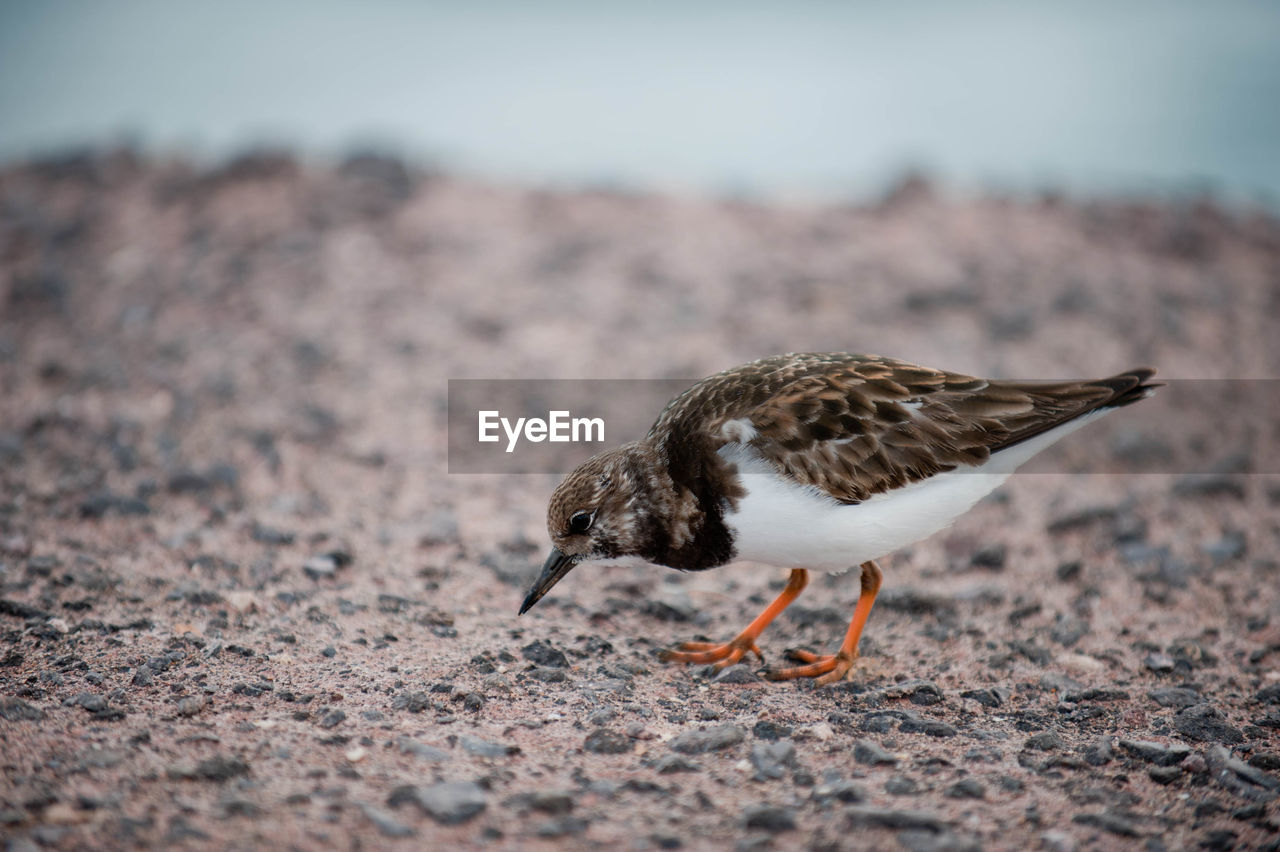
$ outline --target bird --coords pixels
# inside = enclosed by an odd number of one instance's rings
[[[946,528],[1035,454],[1094,419],[1150,396],[1160,383],[1150,381],[1156,370],[1139,367],[1104,379],[1048,382],[985,379],[874,355],[837,352],[784,354],[747,363],[698,381],[667,404],[644,438],[596,455],[566,476],[550,496],[546,523],[553,547],[518,612],[523,616],[579,563],[643,561],[683,571],[703,571],[743,560],[789,570],[784,590],[744,630],[725,642],[685,642],[660,654],[665,661],[728,667],[750,654],[765,662],[757,642],[762,632],[806,587],[811,569],[839,573],[858,567],[859,597],[843,641],[833,654],[788,650],[789,667],[764,669],[768,679],[814,678],[821,685],[843,680],[853,668],[862,634],[884,577],[877,560]]]

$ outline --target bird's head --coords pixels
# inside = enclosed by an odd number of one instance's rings
[[[567,476],[554,491],[548,507],[547,524],[553,548],[520,610],[521,615],[533,606],[579,562],[633,556],[651,559],[655,539],[660,533],[654,511],[667,501],[663,499],[671,484],[656,454],[643,443],[631,443],[593,457]]]

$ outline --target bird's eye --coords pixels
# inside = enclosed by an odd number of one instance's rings
[[[571,534],[581,534],[587,532],[590,528],[594,519],[594,514],[586,511],[579,511],[572,516],[569,523],[569,530]]]

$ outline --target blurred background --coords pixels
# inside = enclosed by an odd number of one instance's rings
[[[1263,2],[1049,2],[781,3],[743,2],[608,4],[577,2],[273,2],[172,3],[159,0],[7,2],[0,4],[0,154],[4,161],[113,140],[216,158],[249,146],[284,146],[311,155],[334,155],[369,144],[454,171],[529,182],[689,188],[702,193],[866,198],[906,169],[922,170],[957,188],[1118,193],[1204,194],[1275,206],[1280,195],[1280,48],[1280,5]]]

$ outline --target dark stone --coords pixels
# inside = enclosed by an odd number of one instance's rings
[[[1165,744],[1149,741],[1122,739],[1119,742],[1121,748],[1133,757],[1158,766],[1173,766],[1185,759],[1191,752],[1190,748],[1181,744]]]
[[[1024,783],[1019,779],[1011,775],[1001,775],[998,779],[998,785],[1002,791],[1012,793],[1021,793],[1025,788]]]
[[[0,717],[7,721],[41,721],[44,717],[44,711],[19,698],[8,696],[0,696]]]
[[[533,830],[536,836],[544,838],[557,838],[577,835],[585,831],[589,824],[587,820],[582,818],[569,816],[561,816],[541,823]]]
[[[953,599],[939,595],[931,594],[909,586],[882,590],[875,601],[878,608],[913,615],[935,615],[939,613],[954,611],[956,605]]]
[[[1229,531],[1219,539],[1201,545],[1201,551],[1211,558],[1215,566],[1244,557],[1247,551],[1247,545],[1245,535],[1242,531]]]
[[[123,516],[141,516],[150,514],[150,508],[146,502],[137,498],[105,492],[90,497],[84,500],[79,507],[81,517],[88,519],[99,519],[111,514]]]
[[[852,781],[836,777],[832,777],[815,787],[812,795],[815,801],[826,801],[832,799],[847,803],[857,803],[866,801],[869,797],[867,790],[862,786]]]
[[[792,830],[796,828],[795,813],[790,809],[785,807],[765,804],[748,806],[743,813],[743,821],[746,828],[763,830],[772,833]]]
[[[957,735],[957,729],[947,723],[935,720],[925,719],[906,719],[900,725],[898,730],[903,733],[922,733],[936,737],[950,737]]]
[[[53,617],[51,613],[45,611],[24,603],[7,599],[0,599],[0,615],[6,615],[19,618],[28,618],[47,619]]]
[[[712,679],[712,683],[732,685],[744,685],[761,683],[762,679],[748,666],[744,664],[737,664],[726,668],[718,672]]]
[[[899,719],[898,715],[886,713],[868,713],[861,720],[859,726],[861,730],[871,733],[887,733],[893,730],[898,723]]]
[[[919,785],[915,780],[907,776],[901,775],[895,775],[888,779],[885,784],[885,792],[891,795],[897,796],[902,795],[911,795],[919,792]]]
[[[1280,780],[1273,776],[1236,758],[1221,745],[1212,745],[1205,754],[1211,778],[1219,785],[1237,795],[1256,801],[1270,801],[1280,795]]]
[[[1238,834],[1228,829],[1213,829],[1206,832],[1198,846],[1210,852],[1225,852],[1237,848]]]
[[[1163,707],[1180,709],[1200,703],[1203,699],[1194,690],[1178,687],[1157,688],[1148,692],[1148,697]]]
[[[574,796],[570,793],[562,791],[534,791],[528,801],[529,807],[538,811],[554,815],[563,815],[571,812],[574,807]]]
[[[1183,774],[1183,770],[1177,766],[1158,766],[1148,769],[1148,775],[1154,781],[1162,785],[1168,785],[1178,780]]]
[[[459,540],[459,529],[455,515],[449,508],[443,507],[434,511],[427,519],[423,531],[419,534],[418,543],[420,547],[431,547],[454,543]]]
[[[1130,699],[1127,691],[1117,688],[1089,688],[1089,689],[1067,692],[1063,697],[1062,701],[1073,703],[1101,701],[1120,701]]]
[[[557,668],[568,668],[568,660],[564,653],[547,642],[540,639],[520,649],[523,657],[538,666]]]
[[[720,750],[742,742],[746,734],[745,730],[736,725],[726,724],[703,730],[686,731],[670,741],[669,746],[674,751],[687,754],[703,753]]]
[[[1140,834],[1135,825],[1128,819],[1120,815],[1104,811],[1100,813],[1081,813],[1073,816],[1073,822],[1098,828],[1113,834],[1124,837],[1139,837]]]
[[[123,720],[127,715],[125,711],[117,708],[104,708],[91,713],[91,719],[96,722],[113,722]]]
[[[1185,708],[1174,717],[1173,723],[1176,730],[1186,738],[1203,742],[1214,742],[1232,744],[1243,742],[1244,736],[1240,730],[1228,724],[1223,713],[1205,702]]]
[[[1042,603],[1038,601],[1034,601],[1017,606],[1014,610],[1009,613],[1008,618],[1011,625],[1018,626],[1025,620],[1041,613],[1043,609]],[[1022,599],[1018,598],[1015,602],[1016,603]]]
[[[322,554],[310,557],[303,564],[302,568],[305,575],[313,581],[317,581],[335,576],[338,569],[337,562],[327,555]]]
[[[526,555],[510,553],[504,549],[496,553],[488,553],[482,554],[479,561],[482,566],[492,570],[497,579],[504,584],[525,590],[537,575],[536,564],[532,563]]]
[[[389,814],[367,803],[360,803],[359,808],[381,834],[388,837],[399,838],[414,836],[417,832],[413,827],[402,824]]]
[[[757,738],[770,741],[776,741],[780,739],[790,737],[793,732],[789,726],[783,725],[767,720],[763,720],[756,723],[752,731],[753,735]]]
[[[985,546],[974,553],[971,558],[971,566],[976,567],[993,570],[1002,570],[1006,564],[1007,548],[1003,543],[993,543]]]
[[[683,772],[691,772],[698,771],[699,767],[678,754],[665,754],[654,759],[647,764],[660,774],[673,774]]]
[[[681,623],[688,622],[696,618],[698,610],[684,589],[677,587],[663,587],[652,597],[645,599],[639,609],[643,614],[664,622]]]
[[[1058,534],[1083,529],[1094,525],[1100,522],[1107,522],[1113,520],[1117,515],[1119,511],[1116,507],[1096,505],[1066,513],[1051,519],[1047,525],[1047,531],[1051,534]]]
[[[1148,535],[1148,524],[1145,519],[1131,512],[1121,512],[1114,520],[1111,531],[1113,544],[1120,546],[1146,541]]]
[[[414,713],[422,712],[430,707],[432,703],[427,693],[420,692],[403,692],[395,696],[391,705],[393,710],[407,710]]]
[[[668,791],[660,785],[650,781],[636,778],[631,778],[622,784],[621,788],[625,790],[641,793],[665,795]]]
[[[921,706],[930,706],[942,703],[945,699],[943,692],[934,682],[923,680],[907,680],[880,690],[880,694],[888,699],[906,698],[914,704]]]
[[[198,762],[194,772],[195,777],[205,780],[223,782],[249,773],[250,769],[249,765],[238,758],[223,756],[217,756]]]
[[[587,719],[588,723],[595,725],[604,725],[616,718],[618,714],[616,709],[609,707],[603,707],[592,712]]]
[[[435,763],[442,763],[447,762],[451,759],[449,754],[441,749],[420,742],[408,736],[402,735],[396,739],[396,747],[402,754],[411,754],[420,759]]]
[[[388,800],[389,806],[398,807],[406,802],[416,806],[433,819],[442,824],[459,824],[469,821],[485,810],[487,803],[484,789],[474,782],[440,782],[427,787],[408,786],[397,788],[392,792]]]
[[[492,742],[468,735],[461,735],[458,741],[465,751],[474,755],[486,758],[503,758],[520,753],[520,747],[512,745]]]
[[[222,804],[223,813],[225,818],[241,818],[258,819],[265,813],[264,809],[256,802],[244,799],[225,799]]]
[[[985,790],[982,784],[973,778],[964,778],[952,785],[946,789],[946,794],[949,798],[966,799],[983,799],[985,795]]]
[[[1186,474],[1174,484],[1172,491],[1174,495],[1193,498],[1226,496],[1241,500],[1245,499],[1245,477],[1237,474],[1221,473],[1223,474]]]
[[[899,761],[896,756],[872,740],[862,739],[855,742],[853,755],[855,760],[865,765],[894,765]]]
[[[1218,661],[1216,655],[1202,642],[1192,639],[1180,639],[1172,643],[1166,650],[1174,658],[1176,668],[1185,671],[1203,667],[1209,667],[1215,665]]]
[[[1015,640],[1008,642],[1009,648],[1039,666],[1046,666],[1052,661],[1052,655],[1048,649],[1041,647],[1029,640]]]
[[[240,683],[235,685],[232,690],[233,694],[243,695],[253,698],[259,697],[268,692],[273,691],[274,687],[271,683],[263,681],[251,684],[247,683]]]
[[[756,770],[755,780],[781,779],[786,776],[786,770],[796,768],[796,749],[792,743],[783,741],[782,742],[758,743],[752,747],[749,758],[751,764]]]
[[[1063,746],[1063,742],[1057,733],[1052,731],[1046,731],[1029,737],[1023,747],[1027,749],[1046,752],[1060,750]]]
[[[538,666],[527,672],[528,676],[536,680],[547,683],[561,683],[568,681],[568,676],[563,668],[554,668],[542,666]]]
[[[1262,819],[1266,814],[1266,808],[1261,802],[1235,809],[1231,815],[1233,819],[1244,821],[1250,821]]]
[[[985,707],[992,708],[998,707],[1008,700],[1010,694],[1007,689],[998,688],[992,689],[982,688],[961,692],[961,697],[975,701]]]
[[[1090,631],[1090,626],[1088,622],[1082,619],[1059,613],[1050,629],[1050,638],[1065,647],[1071,647]]]
[[[987,318],[987,331],[993,341],[1000,341],[1018,340],[1028,338],[1035,330],[1034,314],[1030,310],[1018,309],[1011,311],[993,314]]]
[[[96,713],[107,709],[108,705],[106,697],[98,694],[86,692],[83,692],[76,695],[72,700],[73,703],[87,711],[92,713]]]
[[[634,748],[634,742],[626,735],[604,728],[598,728],[587,735],[584,742],[584,748],[586,752],[601,754],[620,754],[632,752]]]
[[[307,559],[302,566],[304,574],[314,581],[334,577],[339,569],[352,564],[353,558],[351,554],[343,550],[335,550],[325,553],[314,555]]]
[[[322,715],[317,723],[320,728],[328,730],[334,728],[343,722],[347,717],[345,711],[338,709],[332,709]]]
[[[1085,750],[1082,755],[1085,762],[1092,766],[1101,766],[1110,762],[1114,755],[1110,736],[1104,736],[1099,738]]]
[[[889,809],[870,805],[855,805],[846,809],[846,816],[853,827],[870,826],[902,831],[912,829],[941,832],[947,828],[946,822],[936,815],[925,812]]]
[[[1138,580],[1145,584],[1157,587],[1180,588],[1187,588],[1191,580],[1197,573],[1197,567],[1168,553],[1165,549],[1161,548],[1155,557],[1156,565],[1154,570],[1144,572],[1138,575]],[[1152,590],[1148,589],[1149,595]]]
[[[212,488],[212,482],[208,477],[193,470],[185,469],[172,473],[167,482],[167,490],[174,494],[192,494],[206,492]]]
[[[1260,690],[1254,695],[1254,700],[1262,704],[1280,704],[1280,682],[1266,686]]]

